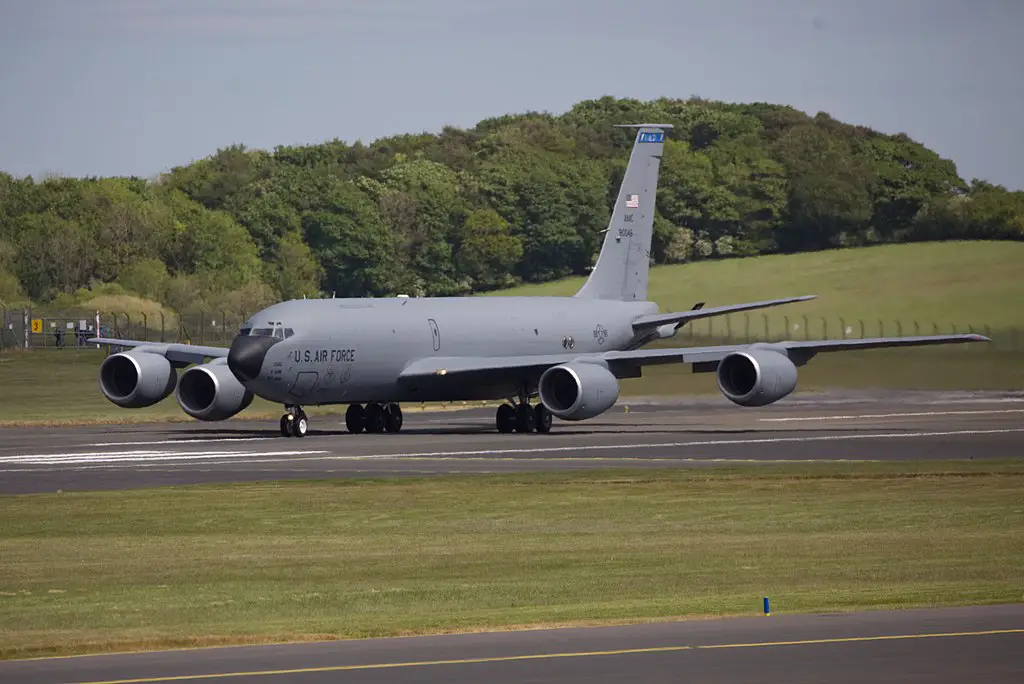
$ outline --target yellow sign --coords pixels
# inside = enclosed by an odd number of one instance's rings
[[[31,333],[43,333],[43,323],[42,319],[31,319]]]

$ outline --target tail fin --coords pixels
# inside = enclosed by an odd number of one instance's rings
[[[598,259],[587,281],[575,296],[580,298],[643,301],[647,296],[649,265],[655,207],[655,199],[664,140],[664,129],[672,129],[670,124],[633,124],[618,127],[638,129],[634,144]]]

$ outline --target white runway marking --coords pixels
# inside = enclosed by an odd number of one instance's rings
[[[933,416],[978,416],[1004,414],[1024,414],[1024,409],[991,409],[983,411],[920,411],[912,413],[896,414],[853,414],[846,416],[795,416],[783,418],[758,418],[763,423],[802,423],[810,421],[852,421],[885,418],[929,418]]]
[[[617,450],[621,451],[755,445],[764,444],[829,442],[859,440],[881,440],[935,437],[957,437],[1002,434],[1024,433],[1023,428],[1017,428],[825,435],[726,439],[624,444],[576,445],[498,449],[486,449],[338,455],[326,450],[230,451],[183,452],[179,451],[134,451],[110,452],[102,451],[44,454],[25,454],[0,457],[0,464],[22,466],[34,464],[54,466],[139,467],[151,464],[188,466],[191,460],[206,465],[247,465],[265,463],[281,463],[286,456],[289,462],[308,461],[334,461],[444,459],[497,456],[510,457],[557,453],[579,453]],[[815,459],[825,461],[834,459]]]
[[[135,465],[150,462],[185,461],[205,461],[210,459],[248,457],[264,458],[269,457],[289,457],[328,454],[327,450],[296,450],[252,452],[240,451],[206,451],[190,452],[168,451],[148,451],[106,451],[40,454],[26,454],[0,457],[0,464],[21,465],[39,463],[51,465],[67,465],[109,463],[113,464],[128,463]]]
[[[151,441],[102,442],[88,445],[94,447],[137,446],[181,445],[205,443],[238,442],[265,441],[279,439],[276,437],[224,437],[222,438],[182,438]]]

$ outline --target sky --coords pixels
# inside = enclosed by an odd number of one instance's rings
[[[528,111],[564,112],[577,102],[607,95],[642,99],[702,97],[733,102],[771,101],[891,133],[903,132],[955,162],[961,175],[1024,190],[1024,2],[1018,0],[261,0],[0,0],[0,170],[19,176],[154,176],[237,143],[264,149],[336,139],[352,142],[401,133],[438,132],[446,125],[469,128],[484,118]]]

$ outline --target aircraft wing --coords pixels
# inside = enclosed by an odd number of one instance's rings
[[[814,299],[815,295],[802,296],[740,304],[715,307],[694,309],[689,311],[672,313],[643,315],[633,321],[632,325],[635,330],[650,329],[670,324],[676,324],[677,329],[689,321],[699,319],[771,307]]]
[[[165,356],[169,361],[181,363],[203,363],[206,359],[226,357],[229,352],[228,348],[177,343],[164,343],[148,341],[126,340],[111,338],[92,338],[87,340],[88,343],[119,347],[140,348],[144,347],[146,352],[159,354]]]
[[[682,348],[646,349],[589,353],[564,353],[544,355],[505,357],[428,357],[410,363],[399,376],[399,380],[418,380],[433,378],[476,376],[483,380],[489,377],[498,377],[527,372],[542,372],[549,367],[573,361],[606,364],[613,372],[638,366],[677,363],[704,363],[720,361],[730,353],[759,348],[770,348],[786,353],[798,366],[820,352],[859,350],[889,347],[914,346],[991,341],[986,336],[973,334],[806,341],[794,341]]]

